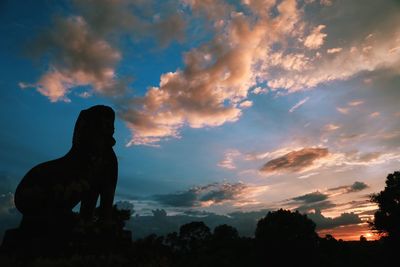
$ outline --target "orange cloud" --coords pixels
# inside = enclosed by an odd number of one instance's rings
[[[326,39],[327,34],[320,32],[327,26],[323,25],[318,25],[318,26],[314,28],[309,36],[307,36],[304,42],[304,44],[307,48],[312,49],[317,49],[319,48],[323,45],[324,41],[325,37]]]
[[[246,100],[249,89],[256,84],[256,80],[259,73],[255,66],[266,62],[269,49],[265,49],[276,41],[296,34],[295,25],[299,19],[299,11],[294,0],[285,0],[277,5],[278,15],[272,19],[270,14],[253,8],[258,5],[258,1],[249,1],[245,3],[260,16],[260,20],[254,24],[250,18],[239,12],[225,12],[234,8],[221,1],[202,1],[188,0],[187,3],[195,13],[205,14],[208,19],[212,21],[216,35],[211,41],[186,53],[184,58],[185,66],[184,70],[166,73],[161,76],[159,86],[150,88],[145,96],[134,100],[131,105],[125,107],[120,110],[120,115],[126,122],[132,133],[132,138],[128,145],[146,144],[154,143],[166,138],[179,136],[179,130],[184,124],[194,128],[213,127],[238,120],[242,113],[241,109],[251,106],[251,101]]]
[[[321,158],[327,157],[329,153],[327,148],[304,148],[300,150],[293,151],[278,158],[273,159],[264,164],[264,166],[259,170],[263,173],[268,173],[291,172],[299,172],[303,171],[308,170],[312,167],[315,161]]]

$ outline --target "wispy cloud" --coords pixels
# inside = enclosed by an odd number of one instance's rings
[[[362,100],[355,100],[348,102],[348,106],[354,106],[352,107],[357,106],[364,104],[364,101]]]
[[[324,128],[325,131],[329,131],[328,132],[337,130],[341,128],[341,126],[331,123],[324,126]]]
[[[310,98],[311,97],[307,97],[303,99],[298,102],[293,106],[289,109],[290,114],[291,113],[293,112],[300,107],[306,103]]]
[[[236,167],[234,163],[234,158],[240,155],[240,152],[237,150],[227,150],[224,155],[224,159],[221,160],[218,164],[219,167],[227,169],[236,169]]]

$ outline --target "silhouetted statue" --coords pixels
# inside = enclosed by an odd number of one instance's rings
[[[21,227],[36,227],[40,225],[47,227],[54,225],[60,227],[59,222],[67,224],[71,217],[73,208],[80,202],[80,218],[87,221],[92,221],[97,201],[100,196],[99,219],[106,221],[111,220],[113,200],[117,182],[118,168],[117,159],[112,147],[116,144],[113,137],[115,113],[111,107],[98,105],[81,111],[75,125],[73,136],[72,147],[68,153],[61,158],[39,164],[30,170],[23,178],[15,192],[15,206],[23,215]]]

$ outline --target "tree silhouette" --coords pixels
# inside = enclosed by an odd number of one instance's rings
[[[374,220],[371,224],[372,228],[382,234],[386,234],[391,240],[400,240],[400,172],[397,171],[387,176],[385,189],[379,193],[371,195],[371,201],[377,203],[379,208],[374,215]]]
[[[206,226],[204,222],[198,221],[193,221],[195,222],[188,223],[181,226],[180,229],[179,234],[179,238],[182,243],[182,247],[190,251],[191,250],[195,250],[202,246],[206,241],[210,239],[211,233],[209,227]]]
[[[263,218],[258,221],[255,236],[256,247],[261,261],[264,262],[272,262],[276,265],[280,265],[303,264],[312,265],[314,259],[312,256],[317,246],[318,236],[315,231],[316,225],[312,220],[308,219],[306,215],[302,215],[297,211],[293,212],[281,209],[273,212],[270,212]],[[290,258],[286,256],[290,254]]]
[[[263,218],[258,221],[255,236],[256,240],[269,243],[269,242],[278,243],[296,242],[307,243],[313,243],[316,241],[317,237],[315,230],[316,225],[312,220],[308,219],[306,215],[301,215],[298,211],[292,212],[288,210],[279,209],[278,211],[270,212]]]
[[[224,224],[216,227],[215,227],[213,235],[213,238],[216,240],[223,241],[227,241],[234,240],[239,238],[239,235],[237,229],[229,225],[225,224]]]

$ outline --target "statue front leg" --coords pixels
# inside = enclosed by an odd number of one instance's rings
[[[99,195],[98,191],[93,189],[89,189],[88,191],[83,194],[81,202],[80,211],[80,217],[85,221],[91,221],[93,220],[94,212]]]

